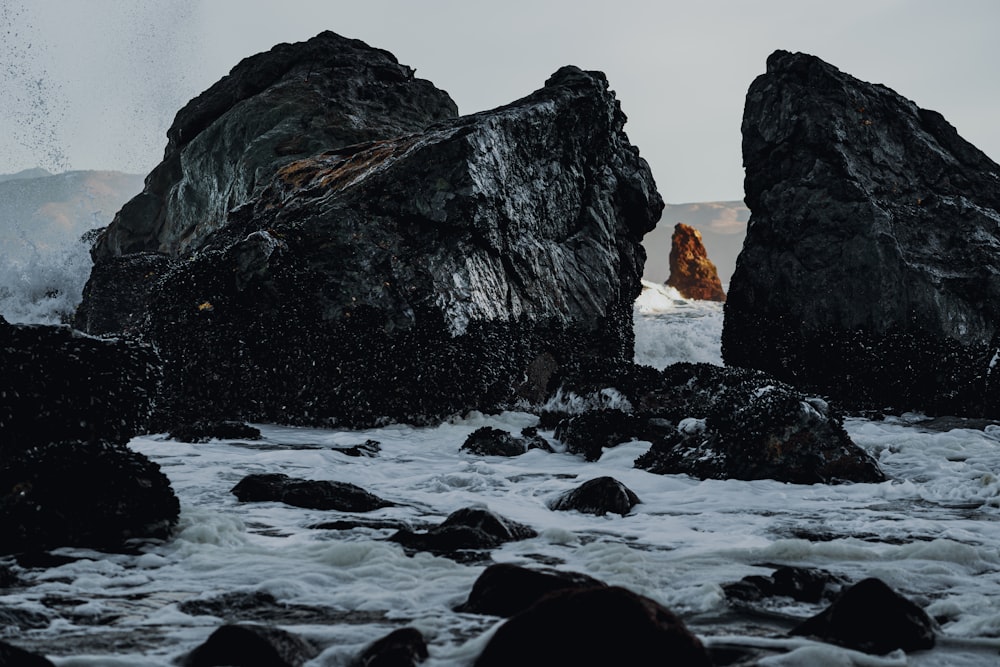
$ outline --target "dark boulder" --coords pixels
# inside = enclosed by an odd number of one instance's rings
[[[634,492],[619,481],[611,477],[606,476],[589,480],[577,488],[560,495],[550,505],[551,510],[564,511],[569,511],[573,510],[589,514],[604,515],[609,512],[619,514],[623,516],[629,513],[640,500]]]
[[[123,443],[146,428],[159,380],[159,369],[156,357],[151,348],[124,339],[104,340],[81,334],[63,326],[21,325],[10,324],[0,319],[0,453],[11,453],[34,446],[67,441],[99,440]]]
[[[115,268],[132,252],[159,251],[172,258],[145,281],[147,296],[129,299],[142,313],[120,312],[121,321],[141,322],[142,337],[156,344],[167,366],[164,408],[184,420],[201,418],[360,425],[398,421],[428,423],[465,410],[505,407],[524,397],[541,395],[558,367],[595,355],[623,364],[632,358],[632,304],[639,292],[644,255],[640,238],[654,226],[663,206],[647,165],[623,133],[625,118],[603,74],[566,67],[555,73],[542,89],[501,109],[441,121],[444,103],[416,105],[434,111],[416,114],[399,89],[411,86],[440,101],[442,94],[408,80],[405,68],[363,64],[386,53],[326,34],[303,44],[275,47],[297,64],[271,86],[243,65],[205,94],[213,113],[181,113],[170,133],[167,161],[150,176],[148,191],[124,208],[95,249],[96,266],[77,323],[82,327],[115,319],[90,308],[95,303],[119,310],[107,293],[117,283],[137,284],[142,277]],[[344,88],[363,96],[363,104],[308,95],[315,124],[286,109],[308,78],[338,71],[325,63],[328,51],[341,60],[362,59],[355,76],[376,78],[371,85]],[[283,127],[286,113],[291,127],[324,128],[291,163],[282,154],[265,161],[256,142],[225,138],[259,134],[244,127],[260,115]],[[374,130],[345,144],[327,136],[345,126],[323,114],[341,115]],[[260,178],[241,178],[242,163],[250,152]],[[229,89],[260,91],[237,104]],[[322,89],[339,90],[340,77],[316,83]],[[189,160],[186,153],[196,149],[218,160]],[[392,115],[397,109],[409,119],[403,124]]]
[[[676,223],[672,238],[672,242],[669,258],[670,273],[666,285],[675,288],[684,298],[724,302],[726,297],[716,268],[707,255],[700,231],[682,223]]]
[[[399,63],[391,53],[326,31],[305,42],[279,45],[241,61],[226,76],[180,109],[167,133],[168,140],[163,161],[147,176],[143,192],[125,205],[99,239],[94,250],[95,261],[144,251],[176,256],[198,249],[211,232],[224,224],[228,213],[248,200],[257,186],[271,177],[280,166],[318,152],[420,131],[430,124],[457,116],[457,107],[448,95],[425,80],[414,77],[414,70]]]
[[[122,547],[127,540],[135,538],[165,538],[169,533],[179,516],[179,503],[160,467],[142,455],[116,443],[71,441],[38,446],[3,456],[0,466],[0,552],[38,551],[67,546],[113,549]]]
[[[427,645],[422,633],[418,629],[406,627],[396,630],[378,640],[369,646],[351,662],[349,667],[412,667],[426,660],[429,656]]]
[[[213,632],[205,642],[197,647],[180,661],[181,667],[300,667],[319,654],[317,649],[304,639],[275,627],[252,624],[223,625]]]
[[[504,430],[484,426],[471,433],[461,447],[462,451],[481,456],[500,456],[511,457],[523,454],[530,449],[540,449],[552,451],[546,440],[537,434],[537,429],[525,428],[520,438]]]
[[[701,364],[677,364],[665,369],[661,386],[637,399],[645,413],[660,417],[660,431],[649,451],[636,460],[636,466],[659,474],[687,474],[700,478],[731,479],[771,479],[794,483],[880,482],[886,479],[874,459],[852,442],[843,427],[843,418],[822,399],[807,396],[763,373]],[[673,426],[662,423],[664,419],[673,422]]]
[[[240,502],[280,502],[300,508],[352,512],[366,512],[394,505],[392,503],[376,496],[355,485],[347,483],[321,480],[306,480],[296,479],[280,473],[271,474],[253,474],[245,476],[231,491]]]
[[[1000,339],[1000,167],[968,142],[938,113],[923,109],[884,86],[861,82],[813,56],[777,51],[768,58],[767,71],[749,87],[743,121],[746,202],[752,213],[744,246],[731,282],[722,338],[725,363],[764,370],[791,384],[829,395],[853,408],[907,410],[997,417],[1000,413],[1000,373],[995,365]]]
[[[198,421],[193,423],[177,425],[170,430],[169,437],[175,440],[191,443],[203,443],[213,439],[232,439],[255,440],[261,439],[261,432],[257,428],[241,422],[225,421]]]
[[[618,409],[590,410],[561,421],[555,431],[555,438],[565,444],[569,452],[582,455],[588,461],[597,461],[605,448],[611,448],[626,442],[644,437],[645,429],[644,421],[638,417]]]
[[[452,513],[440,524],[421,534],[405,528],[392,535],[389,539],[400,544],[406,549],[413,551],[426,551],[446,556],[463,558],[475,556],[463,552],[480,552],[495,548],[507,542],[523,540],[534,537],[538,534],[529,527],[501,516],[489,510],[477,508],[463,508]]]
[[[755,602],[766,598],[778,596],[788,597],[801,602],[816,603],[826,599],[832,601],[840,592],[845,580],[823,569],[786,566],[777,568],[770,576],[750,575],[737,582],[722,585],[728,599],[743,602]]]
[[[12,645],[0,639],[0,667],[54,667],[53,663],[44,657],[29,652]]]
[[[507,563],[497,563],[486,568],[476,581],[466,601],[454,610],[459,612],[509,617],[526,610],[547,595],[559,590],[591,588],[605,586],[603,582],[584,574],[550,569],[531,569]]]
[[[654,601],[619,587],[599,587],[590,589],[558,591],[543,599],[526,611],[512,617],[499,628],[475,663],[475,667],[507,667],[511,665],[522,667],[550,667],[554,665],[626,665],[637,667],[672,664],[694,667],[709,667],[712,663],[699,639],[691,634],[677,616]]]
[[[935,624],[923,609],[910,600],[900,595],[879,579],[869,578],[858,583],[845,591],[840,598],[824,611],[802,623],[790,632],[795,635],[806,635],[853,649],[876,654],[885,654],[898,649],[909,651],[929,649],[935,645]]]

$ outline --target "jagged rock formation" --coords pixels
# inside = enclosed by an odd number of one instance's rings
[[[540,358],[554,368],[594,354],[624,363],[632,357],[632,303],[639,292],[644,253],[639,241],[654,225],[663,206],[647,166],[621,129],[626,119],[602,74],[566,67],[557,72],[541,90],[500,109],[436,123],[447,104],[443,94],[413,81],[383,52],[325,33],[320,56],[311,42],[274,49],[295,66],[268,88],[271,56],[251,57],[182,112],[169,134],[168,158],[148,179],[147,193],[127,206],[95,247],[96,265],[79,312],[78,325],[95,333],[131,328],[156,345],[167,366],[166,406],[178,419],[229,418],[359,425],[395,420],[425,423],[468,408],[486,409],[545,391],[527,381]],[[315,126],[294,120],[304,151],[327,150],[289,162],[285,154],[225,139],[253,135],[265,115],[278,128],[290,104],[297,120],[307,113],[333,113]],[[332,100],[300,90],[330,68],[324,59],[334,58],[351,72],[322,85],[339,91]],[[214,151],[223,162],[263,164],[253,185],[207,159]],[[187,189],[203,180],[225,195],[204,197]],[[371,128],[337,140],[337,123]],[[401,91],[425,101],[400,105]],[[165,176],[183,162],[186,171],[172,180]],[[188,202],[201,199],[212,204],[192,211]],[[189,160],[187,151],[196,151],[206,160]],[[336,88],[344,78],[363,82]],[[392,114],[405,106],[401,121]]]
[[[147,426],[160,375],[155,354],[147,347],[123,340],[100,340],[61,326],[11,325],[0,316],[0,535],[0,553],[43,550],[63,546],[119,548],[129,539],[139,537],[165,537],[178,519],[179,505],[167,479],[156,464],[124,444]]]
[[[717,301],[726,301],[726,296],[715,265],[710,261],[698,230],[682,223],[677,223],[674,230],[669,258],[670,274],[666,284],[677,289],[683,297],[690,299]]]
[[[449,96],[426,80],[414,78],[414,70],[399,63],[391,53],[325,31],[303,43],[277,45],[269,51],[243,59],[228,75],[179,110],[169,130],[164,159],[147,177],[144,191],[124,206],[94,248],[95,260],[144,251],[174,256],[199,250],[208,235],[225,224],[229,212],[247,201],[258,184],[268,181],[280,166],[318,152],[419,131],[431,123],[457,116],[457,108]]]
[[[1000,348],[1000,167],[958,135],[939,113],[922,109],[884,86],[864,83],[811,56],[778,51],[768,58],[767,73],[755,79],[748,92],[743,124],[746,201],[753,214],[730,290],[723,334],[723,356],[727,363],[765,370],[788,382],[827,393],[855,408],[921,409],[927,412],[1000,415],[1000,382],[996,361]]]
[[[156,355],[147,347],[123,339],[103,340],[81,334],[63,326],[24,325],[10,324],[0,317],[0,431],[0,457],[38,445],[67,441],[107,440],[121,445],[146,428],[160,377]]]
[[[583,454],[589,460],[597,460],[605,449],[634,439],[652,442],[650,449],[636,460],[635,466],[660,474],[687,474],[700,479],[770,479],[799,484],[884,481],[885,476],[874,459],[851,441],[843,426],[843,415],[820,398],[803,393],[765,373],[755,370],[678,362],[661,371],[644,366],[621,366],[606,373],[597,367],[581,374],[582,381],[568,377],[563,389],[581,396],[600,386],[616,389],[630,410],[590,410],[560,422],[555,436],[567,445],[567,451]]]
[[[696,478],[735,479],[772,479],[799,484],[854,482],[879,482],[886,479],[875,460],[852,442],[843,427],[842,418],[822,399],[807,396],[763,373],[742,369],[723,368],[707,364],[681,363],[664,369],[662,388],[644,395],[638,402],[642,409],[670,424],[661,423],[657,433],[649,438],[653,443],[649,451],[636,460],[635,466],[660,474],[688,474]]]

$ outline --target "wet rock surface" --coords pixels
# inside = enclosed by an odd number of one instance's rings
[[[457,108],[449,96],[426,80],[415,78],[413,69],[399,63],[391,53],[327,31],[305,42],[279,45],[241,61],[230,73],[179,110],[169,130],[164,159],[147,177],[144,191],[125,205],[97,243],[93,254],[97,260],[140,252],[153,252],[175,257],[197,249],[208,234],[223,225],[229,212],[249,200],[256,187],[284,164],[318,152],[420,131],[429,124],[457,116]]]
[[[255,427],[239,422],[229,422],[225,421],[217,422],[200,421],[189,424],[183,424],[176,426],[169,431],[169,438],[190,443],[203,443],[213,439],[230,439],[261,440],[261,431]]]
[[[885,654],[898,649],[908,652],[933,648],[936,639],[934,623],[923,609],[891,588],[879,579],[871,578],[861,581],[845,591],[842,596],[827,609],[794,628],[791,634],[813,636],[825,641],[868,653]]]
[[[135,538],[163,538],[168,536],[179,516],[179,504],[167,478],[157,464],[117,443],[69,441],[37,446],[5,456],[0,464],[0,532],[4,537],[0,547],[0,552],[42,551],[58,547],[73,546],[112,549],[120,548],[129,540]]]
[[[493,615],[503,617],[509,617],[528,609],[548,594],[561,590],[590,588],[604,586],[603,582],[584,574],[550,569],[534,569],[507,563],[489,565],[477,579],[466,601],[455,609],[460,612]]]
[[[463,451],[482,456],[518,456],[531,449],[542,449],[551,452],[551,448],[546,440],[537,434],[537,429],[531,428],[525,429],[520,437],[512,435],[510,432],[490,427],[482,427],[469,435],[461,447]]]
[[[369,646],[350,663],[350,667],[412,667],[426,660],[429,656],[427,644],[421,632],[417,629],[408,627],[396,630],[378,640]]]
[[[615,513],[623,516],[629,513],[635,505],[641,502],[635,493],[619,481],[611,477],[605,476],[587,481],[577,488],[562,494],[550,503],[550,509],[558,511],[575,511],[598,515],[604,515],[608,513]]]
[[[54,667],[53,663],[44,657],[21,649],[0,639],[0,667]]]
[[[360,112],[347,85],[347,101],[314,101],[314,113],[354,113],[352,124],[371,125],[371,133],[345,146],[320,131],[292,161],[273,155],[253,184],[215,163],[184,159],[184,177],[167,175],[178,168],[176,159],[211,139],[227,165],[264,161],[258,146],[223,141],[219,136],[247,132],[256,115],[286,113],[285,104],[296,104],[304,78],[313,66],[314,47],[308,42],[275,49],[296,62],[289,77],[268,86],[249,63],[205,93],[210,114],[182,112],[170,133],[167,160],[150,177],[148,191],[126,206],[95,248],[96,265],[76,323],[89,331],[113,332],[133,326],[160,351],[167,369],[162,408],[182,421],[204,418],[363,426],[393,421],[429,423],[468,409],[489,410],[544,391],[553,369],[594,354],[624,363],[632,356],[632,303],[639,292],[644,253],[639,241],[657,220],[663,205],[647,166],[622,130],[625,118],[603,74],[565,67],[534,94],[495,110],[450,120],[441,118],[440,105],[401,124],[384,116],[400,102],[394,86],[414,86],[400,65],[391,66],[393,86],[364,86],[375,111]],[[219,193],[206,198],[219,215],[169,212],[180,203],[172,184],[205,181]],[[167,254],[168,260],[152,268],[128,258],[150,250]],[[267,108],[253,111],[256,96],[236,101],[227,89],[258,91]],[[140,291],[117,304],[114,285],[123,283]],[[356,76],[378,78],[383,70],[364,65]],[[357,58],[385,58],[385,53],[372,49]],[[365,51],[353,41],[346,51]]]
[[[156,355],[149,347],[122,339],[104,340],[81,334],[63,326],[26,325],[10,324],[0,317],[0,430],[0,452],[14,452],[34,446],[67,441],[83,441],[98,439],[124,443],[147,426],[160,377]]]
[[[394,504],[376,496],[353,484],[323,480],[305,480],[293,478],[281,473],[252,474],[245,477],[230,491],[242,502],[262,502],[273,501],[307,509],[332,510],[351,512],[368,512]]]
[[[669,257],[670,274],[666,282],[667,286],[674,287],[684,298],[714,301],[725,301],[726,297],[716,267],[708,257],[700,231],[682,223],[677,223],[674,229]]]
[[[532,528],[505,518],[489,510],[478,508],[463,508],[452,513],[440,524],[424,532],[417,532],[405,529],[393,534],[389,539],[412,551],[426,551],[460,559],[467,558],[476,559],[476,554],[467,552],[482,552],[496,547],[507,542],[527,539],[538,535]]]
[[[215,666],[254,667],[266,665],[270,667],[299,667],[318,655],[316,648],[302,638],[276,627],[253,624],[232,624],[220,627],[203,643],[180,661],[181,667],[211,667]]]
[[[636,666],[672,664],[709,667],[712,663],[701,643],[674,614],[654,601],[619,587],[600,587],[587,589],[562,591],[551,594],[526,611],[514,616],[498,629],[474,664],[478,667],[521,665],[526,667],[559,665],[631,665]]]
[[[1000,410],[997,370],[991,363],[1000,348],[1000,226],[1000,167],[968,142],[938,113],[922,109],[886,87],[860,81],[811,55],[778,51],[768,57],[767,72],[756,79],[748,92],[743,122],[746,201],[752,213],[746,240],[730,285],[722,340],[725,363],[764,370],[791,384],[827,394],[852,407],[996,417]]]

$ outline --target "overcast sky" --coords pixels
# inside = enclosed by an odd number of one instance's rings
[[[388,50],[452,96],[464,114],[504,104],[537,89],[555,69],[566,64],[605,71],[629,118],[626,131],[651,166],[661,192],[670,203],[742,199],[740,122],[746,89],[764,69],[767,55],[776,49],[810,52],[863,80],[883,83],[922,106],[942,112],[964,137],[1000,161],[1000,0],[692,0],[688,2],[596,0],[315,0],[0,0],[0,174],[40,165],[49,169],[116,169],[146,174],[162,156],[167,127],[182,104],[228,72],[240,59],[281,42],[301,41],[328,29]]]

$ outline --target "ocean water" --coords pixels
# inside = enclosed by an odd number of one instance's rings
[[[881,484],[796,485],[767,481],[701,481],[681,475],[659,476],[632,467],[650,443],[633,441],[607,450],[595,463],[567,453],[534,450],[516,458],[478,457],[458,451],[467,436],[482,425],[517,431],[538,421],[531,414],[511,412],[498,415],[467,414],[435,427],[392,426],[356,432],[259,424],[264,440],[184,444],[154,433],[135,438],[130,446],[161,464],[181,501],[181,522],[172,540],[137,543],[127,555],[61,548],[66,563],[42,569],[15,568],[28,584],[0,592],[0,609],[36,618],[32,628],[0,627],[1,638],[45,654],[62,667],[110,665],[166,666],[205,640],[224,620],[211,615],[183,613],[184,604],[232,593],[268,593],[282,606],[241,620],[272,623],[314,642],[322,651],[308,666],[344,665],[369,643],[396,628],[412,625],[424,634],[431,649],[427,667],[470,666],[501,620],[454,612],[488,563],[462,563],[429,554],[407,555],[399,545],[387,541],[391,528],[319,529],[312,526],[360,515],[300,509],[276,503],[239,503],[229,490],[248,473],[283,473],[294,477],[351,482],[398,504],[359,516],[404,522],[421,529],[464,507],[480,506],[535,528],[539,536],[494,550],[492,561],[548,566],[581,572],[654,598],[679,614],[707,645],[761,647],[778,653],[762,659],[760,665],[1000,665],[1000,427],[906,415],[882,421],[850,419],[845,426],[856,443],[873,454],[891,479]],[[728,605],[721,586],[752,574],[768,574],[778,565],[820,567],[851,581],[877,576],[924,607],[941,625],[939,646],[931,651],[869,656],[804,639],[784,637],[789,627],[824,608],[777,597],[751,612]],[[719,363],[720,305],[685,301],[672,291],[650,287],[636,304],[636,360],[659,367],[682,359]],[[642,502],[626,517],[551,511],[547,504],[562,492],[608,474],[634,490]],[[376,458],[352,458],[333,448],[377,439],[383,448]]]

